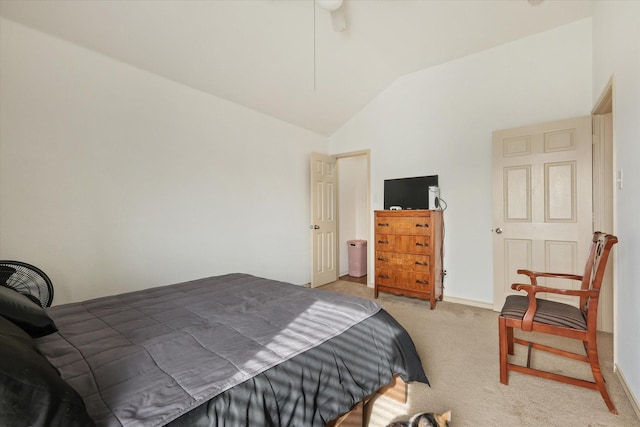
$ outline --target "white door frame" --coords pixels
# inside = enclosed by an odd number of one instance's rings
[[[612,197],[611,212],[613,227],[613,231],[604,230],[617,235],[617,193],[618,183],[616,151],[615,118],[615,76],[611,76],[598,100],[596,101],[591,113],[594,119],[598,116],[611,113],[612,119],[612,130],[611,141],[613,154],[612,159],[611,171],[613,172],[613,180]],[[610,257],[610,263],[608,268],[612,268],[613,300],[613,354],[614,370],[617,363],[618,348],[619,344],[617,338],[617,291],[617,255],[616,246],[614,246]]]
[[[371,182],[371,172],[370,149],[356,151],[336,154],[332,155],[336,160],[336,167],[339,176],[340,172],[340,159],[363,156],[366,158],[367,167],[366,170],[366,179],[367,187],[366,191],[367,199],[367,207],[366,211],[368,212],[366,230],[367,228],[367,242],[371,242],[371,220],[372,216],[370,196]],[[368,261],[371,259],[370,255],[371,249],[373,245],[367,244],[367,273],[369,272],[369,266],[372,264]],[[340,248],[343,246],[339,244],[336,253],[336,262],[338,266],[340,257]],[[338,242],[342,241],[340,234],[340,224],[338,223],[338,234],[337,238]],[[337,218],[339,218],[340,209],[340,205],[338,201],[337,206]],[[369,283],[371,275],[367,274],[367,280]],[[369,288],[373,286],[368,283]],[[337,199],[339,200],[339,194]]]

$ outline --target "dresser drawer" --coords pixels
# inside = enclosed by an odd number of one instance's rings
[[[424,235],[426,236],[431,235],[431,230],[430,219],[428,216],[404,217],[391,217],[377,216],[375,224],[375,233],[390,234]]]
[[[376,234],[375,247],[376,251],[393,252],[426,255],[430,254],[431,250],[429,246],[429,236],[416,236],[388,234]]]
[[[376,265],[382,268],[388,268],[409,271],[428,273],[430,272],[429,267],[429,255],[420,255],[399,253],[379,251],[376,251]]]
[[[375,285],[418,291],[421,292],[431,292],[430,279],[430,274],[424,273],[398,270],[383,268],[376,268],[375,273]]]

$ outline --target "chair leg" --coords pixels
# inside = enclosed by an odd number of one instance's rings
[[[527,368],[531,368],[531,359],[533,343],[531,342],[529,342],[527,347],[527,361],[526,366]]]
[[[507,336],[508,354],[510,355],[514,355],[514,336],[513,327],[507,327],[506,330]]]
[[[500,383],[507,385],[508,383],[508,357],[507,353],[508,349],[508,333],[509,329],[513,332],[511,328],[506,328],[506,319],[500,316],[499,319],[499,352],[500,374]],[[510,344],[513,346],[513,343]]]
[[[585,341],[585,347],[587,350],[587,354],[596,385],[610,412],[617,415],[618,414],[617,410],[610,397],[607,391],[603,375],[602,375],[599,363],[599,359],[596,344]]]

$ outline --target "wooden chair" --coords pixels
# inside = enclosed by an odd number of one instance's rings
[[[606,389],[604,380],[600,368],[597,349],[597,312],[600,289],[608,257],[612,247],[618,240],[615,236],[599,232],[595,232],[583,275],[536,272],[518,269],[518,273],[526,275],[530,278],[531,284],[513,284],[512,289],[527,292],[527,296],[521,295],[511,295],[507,297],[499,318],[500,382],[507,385],[510,370],[592,389],[600,392],[610,412],[618,413]],[[531,348],[589,363],[595,381],[589,381],[531,368]],[[526,332],[539,332],[583,341],[586,356],[514,337],[514,327]],[[577,280],[582,282],[580,290],[561,289],[539,286],[536,281],[538,277]],[[580,297],[579,309],[569,304],[535,298],[536,294],[542,292]],[[514,343],[528,346],[527,365],[523,366],[509,363],[508,355],[514,355]]]

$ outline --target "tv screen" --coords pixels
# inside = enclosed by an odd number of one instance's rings
[[[429,209],[429,186],[438,186],[438,175],[427,176],[393,179],[384,180],[384,209],[387,210],[393,207],[397,206],[403,209]]]

